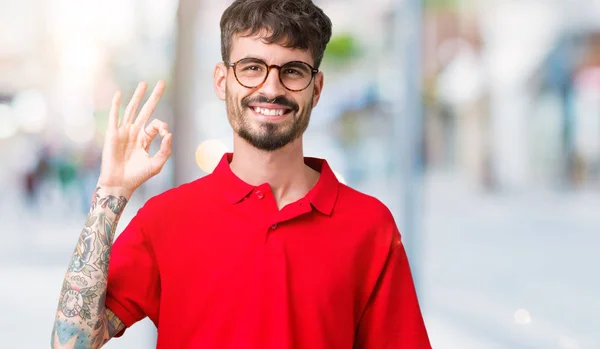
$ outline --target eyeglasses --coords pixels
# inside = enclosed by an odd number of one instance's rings
[[[247,88],[256,88],[262,85],[267,79],[269,73],[272,68],[278,69],[279,73],[279,79],[282,85],[291,92],[298,92],[304,90],[310,85],[315,75],[319,70],[304,62],[298,61],[291,61],[281,66],[275,65],[267,65],[264,61],[254,58],[245,58],[233,63],[223,62],[228,66],[233,68],[235,77],[239,84]]]

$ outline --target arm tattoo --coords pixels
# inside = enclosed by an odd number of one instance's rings
[[[111,249],[118,221],[127,202],[127,197],[110,195],[101,196],[102,189],[98,187],[94,192],[91,207],[69,264],[60,295],[55,323],[52,333],[52,348],[74,348],[78,349],[99,348],[111,338],[126,327],[111,310],[105,309],[106,287]]]
[[[124,324],[110,309],[106,309],[106,315],[108,327],[108,334],[110,338],[114,337],[116,335],[125,328]]]

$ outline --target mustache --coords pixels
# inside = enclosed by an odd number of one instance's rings
[[[249,104],[256,103],[267,103],[274,104],[286,107],[292,109],[292,111],[297,111],[299,108],[298,104],[282,96],[279,96],[273,99],[269,99],[264,96],[256,96],[252,97],[251,96],[244,98],[241,102],[242,107],[247,108],[249,107]]]

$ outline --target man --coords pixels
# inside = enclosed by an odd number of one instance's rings
[[[303,157],[302,136],[307,127],[312,109],[318,104],[323,85],[323,74],[318,68],[331,35],[331,23],[327,16],[309,0],[237,0],[225,11],[221,20],[223,61],[214,70],[214,86],[217,96],[225,101],[234,139],[234,153],[225,155],[212,174],[149,199],[112,246],[117,221],[133,191],[160,170],[170,155],[172,137],[165,123],[155,120],[145,127],[165,87],[160,81],[149,99],[136,116],[146,86],[140,83],[119,124],[119,93],[114,97],[103,154],[101,173],[88,216],[64,281],[52,337],[53,348],[98,348],[113,337],[122,335],[126,328],[147,316],[158,326],[158,348],[263,349],[430,348],[403,245],[391,214],[381,202],[339,183],[325,160]],[[150,142],[159,134],[163,137],[159,152],[151,158],[147,152]]]

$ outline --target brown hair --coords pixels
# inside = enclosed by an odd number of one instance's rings
[[[285,47],[306,50],[310,50],[313,56],[315,68],[319,67],[323,57],[325,49],[331,37],[332,23],[328,16],[310,0],[235,0],[223,13],[220,24],[221,32],[221,52],[223,61],[229,62],[233,35],[239,35],[247,37],[257,35],[266,30],[267,36],[261,38],[267,43],[278,43]]]

